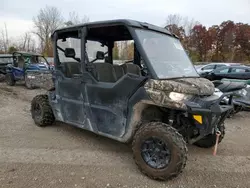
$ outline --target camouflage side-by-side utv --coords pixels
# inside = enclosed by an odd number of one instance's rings
[[[220,96],[214,95],[214,84],[208,80],[199,77],[177,37],[165,29],[146,23],[129,20],[113,20],[109,21],[96,22],[64,28],[55,31],[52,36],[54,47],[55,69],[53,75],[53,81],[44,83],[49,91],[47,95],[39,95],[33,98],[31,105],[32,117],[37,125],[42,127],[53,124],[54,120],[64,122],[69,124],[124,143],[132,142],[132,148],[135,161],[142,173],[154,179],[167,180],[181,173],[186,164],[187,156],[187,148],[186,143],[193,144],[202,147],[211,147],[215,145],[217,132],[221,131],[220,142],[224,136],[224,120],[232,109],[232,105],[219,105],[220,101],[229,93]],[[123,46],[133,46],[133,58],[121,64],[114,60],[116,51]]]

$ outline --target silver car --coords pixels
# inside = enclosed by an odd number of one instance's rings
[[[214,70],[215,69],[225,66],[242,65],[239,63],[207,63],[209,64],[200,65],[196,65],[195,67],[198,73],[201,74],[208,73]]]

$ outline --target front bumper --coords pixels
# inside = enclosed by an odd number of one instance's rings
[[[227,117],[233,108],[232,98],[232,94],[231,92],[229,93],[225,93],[219,97],[220,98],[209,102],[201,99],[194,102],[190,101],[186,102],[187,110],[189,117],[192,121],[191,122],[199,131],[199,137],[201,138],[207,135],[212,133],[213,134],[217,129],[224,121]],[[222,105],[219,103],[223,100],[224,96],[229,98],[229,103],[226,105]],[[197,121],[195,118],[197,115],[200,119]]]

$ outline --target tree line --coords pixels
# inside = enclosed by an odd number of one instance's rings
[[[68,26],[76,24],[84,23],[89,21],[89,17],[85,16],[81,19],[76,12],[69,12],[68,18],[64,18],[59,10],[55,7],[49,6],[44,7],[46,8],[41,8],[36,16],[33,17],[33,22],[34,28],[26,33],[22,36],[13,38],[8,38],[7,24],[5,22],[5,28],[0,31],[0,53],[11,53],[18,50],[25,51],[38,52],[46,56],[51,57],[53,56],[52,42],[50,37],[53,31],[59,28]]]
[[[228,20],[223,22],[219,25],[214,25],[207,27],[197,21],[175,14],[167,16],[164,27],[179,37],[184,47],[189,53],[190,58],[194,62],[206,62],[210,61],[215,62],[235,62],[250,63],[250,25],[245,23],[235,23],[234,21]],[[55,7],[46,6],[45,8],[40,9],[37,15],[33,17],[33,22],[34,26],[33,30],[27,32],[16,40],[11,40],[8,36],[6,24],[4,29],[0,30],[0,53],[10,53],[16,50],[32,51],[41,53],[46,56],[52,57],[53,55],[52,44],[50,38],[51,33],[58,28],[76,24],[89,22],[89,18],[85,16],[81,19],[76,12],[70,12],[67,18],[64,18],[59,10]],[[114,59],[133,59],[133,42],[122,42],[115,44],[114,50]],[[34,37],[38,39],[36,41]]]
[[[188,50],[190,56],[193,62],[206,62],[210,61],[215,62],[235,62],[250,63],[250,25],[243,23],[236,23],[230,20],[224,21],[219,25],[214,25],[208,28],[200,23],[196,21],[192,20],[191,21],[178,15],[169,15],[166,24],[165,28],[176,34],[180,39],[185,49]]]

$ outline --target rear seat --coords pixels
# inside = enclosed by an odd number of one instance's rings
[[[113,69],[114,68],[117,80],[121,78],[121,77],[125,75],[125,73],[123,67],[118,65],[113,65]]]
[[[94,70],[93,76],[99,81],[102,82],[115,82],[127,73],[135,74],[140,76],[141,74],[139,66],[134,64],[124,64],[120,66],[118,65],[113,65],[108,63],[104,63],[102,62],[100,63],[95,63],[93,64],[95,69]],[[76,62],[67,62],[63,63],[65,67],[65,76],[69,78],[70,78],[74,75],[72,74],[81,74],[81,67],[80,63]]]
[[[141,71],[139,66],[135,64],[130,63],[126,63],[122,65],[121,65],[124,70],[125,74],[129,73],[139,75],[137,76],[141,76]]]
[[[123,76],[128,73],[135,74],[139,76],[141,76],[141,72],[139,66],[134,64],[124,64],[120,66],[118,65],[114,65],[107,63],[94,63],[95,71],[94,76],[98,81],[103,82],[115,82]]]
[[[65,67],[65,71],[64,73],[66,77],[71,78],[72,78],[73,74],[81,74],[81,67],[80,63],[76,62],[64,62],[63,64]]]
[[[94,63],[95,73],[94,73],[95,75],[94,76],[98,81],[103,82],[116,82],[117,78],[116,77],[115,71],[112,64],[106,63]]]

